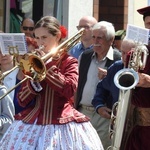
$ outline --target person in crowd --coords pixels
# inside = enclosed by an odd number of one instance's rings
[[[17,85],[24,77],[23,72],[22,74],[22,69],[18,67],[18,68],[9,73],[8,75],[4,77],[3,83],[6,87],[8,91]],[[14,62],[13,56],[8,54],[7,55],[3,55],[0,51],[0,65],[1,73],[2,73],[6,72],[10,70],[15,66],[13,65],[17,65],[17,62]],[[10,98],[11,98],[14,103],[15,109],[15,114],[16,114],[25,109],[25,108],[20,106],[18,102],[17,95],[18,92],[20,88],[20,86],[17,86],[16,88],[9,93]],[[36,42],[35,40],[34,42],[34,38],[28,37],[26,37],[27,44],[28,48],[29,53],[30,52],[36,49],[37,47],[38,49],[38,46]]]
[[[16,3],[18,2],[15,0],[11,0],[9,1],[10,5],[10,12],[9,16],[10,14],[9,18],[7,16],[6,19],[11,19],[9,21],[9,32],[12,33],[20,33],[20,26],[22,18],[23,13],[22,15],[18,12]]]
[[[7,71],[8,71],[14,67],[13,56],[9,55],[10,54],[5,55],[4,56],[0,50],[0,66],[1,72],[2,74],[6,72]],[[3,83],[6,87],[8,90],[15,86],[16,82],[16,77],[19,69],[18,68],[16,69],[10,73],[6,76],[4,78]],[[14,95],[15,91],[14,90],[10,93],[9,94],[9,95],[12,100],[14,99]]]
[[[150,148],[150,141],[149,143],[150,135],[150,118],[149,120],[150,112],[150,103],[149,99],[150,87],[150,55],[148,55],[147,61],[146,64],[145,69],[141,71],[138,73],[139,77],[139,82],[132,95],[131,104],[135,107],[134,109],[134,113],[135,125],[132,129],[131,133],[130,133],[126,148],[126,150],[133,150],[131,149],[138,150],[149,150]],[[150,29],[150,6],[136,10],[143,15],[143,19],[145,27],[145,28]],[[148,45],[147,48],[148,48],[148,52],[150,53],[150,45]]]
[[[21,81],[23,77],[23,74],[22,74],[20,69],[18,68],[16,69],[11,72],[6,76],[4,77],[3,82],[4,86],[6,86],[7,90],[8,91],[14,87],[15,87],[15,85]],[[4,55],[0,52],[0,66],[2,75],[4,72],[5,74],[5,72],[10,70],[14,67],[13,56],[9,55],[10,54]],[[8,94],[10,98],[12,101],[13,103],[14,101],[15,110],[15,114],[16,114],[22,110],[23,109],[25,108],[19,106],[17,98],[17,92],[19,88],[20,87],[17,87]]]
[[[20,29],[22,33],[25,33],[25,36],[34,37],[34,33],[33,35],[34,31],[33,32],[34,28],[34,21],[32,19],[28,18],[24,18],[21,23],[21,25]]]
[[[118,30],[117,32],[116,30],[115,37],[113,44],[113,48],[119,50],[117,51],[121,51],[121,45],[122,41],[124,38],[126,34],[126,31],[124,30]]]
[[[92,104],[96,110],[96,111],[100,116],[105,118],[110,119],[111,115],[111,110],[114,103],[118,101],[119,95],[119,90],[116,86],[114,82],[114,77],[117,72],[125,67],[126,67],[127,63],[127,56],[128,52],[134,48],[135,48],[135,42],[132,40],[125,39],[122,41],[121,48],[122,60],[117,61],[115,62],[108,68],[106,77],[101,81],[98,84],[96,90],[96,92],[93,99],[92,100]],[[108,95],[112,95],[110,96],[108,98]]]
[[[23,83],[19,92],[18,95],[19,104],[22,106],[26,106],[33,99],[35,99],[35,105],[30,107],[16,115],[15,116],[15,120],[6,133],[0,142],[0,148],[8,150],[13,149],[17,150],[32,149],[49,150],[60,149],[64,150],[69,149],[96,150],[103,150],[103,147],[96,131],[91,124],[88,117],[74,109],[72,101],[73,96],[77,86],[78,76],[78,63],[76,59],[68,55],[66,51],[62,52],[63,46],[61,49],[61,55],[58,60],[53,50],[61,43],[62,37],[67,34],[62,30],[58,20],[54,17],[50,16],[45,16],[39,20],[36,24],[34,29],[35,37],[39,47],[44,45],[44,48],[36,51],[42,57],[51,52],[53,52],[54,55],[44,62],[47,70],[45,78],[42,80],[38,80],[34,81],[29,79]]]
[[[88,116],[89,117],[92,124],[96,130],[100,137],[105,150],[110,145],[110,141],[108,132],[109,124],[109,120],[101,117],[97,114],[94,108],[91,103],[93,97],[95,93],[96,87],[100,79],[99,78],[99,71],[102,75],[101,78],[105,74],[106,76],[106,71],[109,66],[114,62],[121,59],[121,55],[119,51],[115,50],[113,50],[112,46],[114,39],[115,35],[115,31],[114,27],[111,22],[104,21],[100,21],[93,26],[92,31],[92,40],[93,48],[94,49],[83,52],[79,58],[79,77],[77,91],[75,95],[75,108],[79,110],[82,113]]]
[[[14,107],[13,102],[9,96],[10,95],[6,95],[5,97],[0,100],[0,140],[1,140],[4,134],[12,123],[13,123],[14,119],[15,110]],[[0,97],[7,93],[7,89],[4,85],[3,86],[1,82],[0,85]]]
[[[137,10],[138,13],[142,15],[143,15],[143,19],[145,28],[150,29],[150,6],[146,6],[148,7],[141,8]]]
[[[11,95],[7,95],[6,94],[7,92],[8,89],[7,88],[4,84],[4,79],[1,79],[0,84],[0,97],[4,95],[6,96],[0,100],[0,123],[1,121],[0,126],[0,140],[1,140],[4,134],[7,130],[10,125],[11,125],[14,120],[15,110],[14,105],[12,99],[13,98],[9,96]],[[0,72],[1,76],[4,70],[5,71],[4,67],[3,69],[3,64],[6,64],[7,63],[9,59],[7,59],[7,55],[4,60],[1,56],[2,56],[1,51],[0,54]],[[2,31],[0,31],[0,33],[5,33]],[[10,67],[8,66],[6,65],[6,67]],[[6,80],[5,81],[6,83]],[[8,84],[7,85],[8,87]]]
[[[69,54],[74,57],[78,59],[79,56],[83,51],[88,50],[92,48],[92,29],[93,25],[97,23],[97,21],[94,17],[90,16],[85,16],[81,18],[79,22],[79,26],[78,24],[77,29],[80,30],[82,28],[86,29],[85,30],[82,36],[81,37],[81,41],[75,45],[72,49],[69,50]]]

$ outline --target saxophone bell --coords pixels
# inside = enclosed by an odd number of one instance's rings
[[[122,90],[129,90],[135,87],[139,81],[139,77],[137,72],[132,69],[127,68],[123,68],[125,69],[122,69],[115,74],[114,78],[114,82],[117,87]]]

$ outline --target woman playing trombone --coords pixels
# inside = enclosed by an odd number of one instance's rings
[[[45,62],[46,70],[46,76],[43,80],[39,82],[35,82],[30,79],[23,83],[21,89],[18,94],[19,102],[21,106],[25,106],[29,104],[34,98],[35,102],[34,106],[30,106],[25,110],[15,116],[15,121],[9,129],[0,143],[0,148],[8,150],[13,149],[18,150],[30,149],[45,150],[65,150],[69,149],[76,150],[74,149],[89,150],[98,150],[103,149],[101,142],[95,130],[89,122],[89,118],[79,112],[73,108],[72,99],[77,86],[78,75],[77,60],[66,53],[68,52],[64,52],[60,57],[49,59]],[[43,45],[43,49],[37,50],[41,57],[50,52],[54,49],[60,44],[62,39],[66,36],[66,32],[64,28],[60,26],[58,20],[51,16],[47,16],[42,18],[36,23],[34,31],[36,40],[39,46]]]

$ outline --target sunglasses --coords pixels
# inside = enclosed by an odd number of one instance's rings
[[[22,27],[24,31],[25,29],[25,31],[29,29],[29,31],[33,31],[34,27],[30,27],[24,26]]]

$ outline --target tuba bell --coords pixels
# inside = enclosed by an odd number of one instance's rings
[[[112,109],[110,125],[109,127],[110,137],[112,141],[111,146],[108,147],[107,150],[124,150],[127,140],[129,132],[130,127],[132,126],[132,122],[130,120],[130,116],[132,108],[130,99],[131,101],[132,92],[137,84],[138,84],[139,80],[138,72],[139,70],[143,70],[145,67],[148,54],[148,50],[145,45],[144,45],[137,43],[135,48],[130,51],[130,53],[127,68],[125,68],[117,72],[114,77],[114,81],[115,85],[119,88],[119,97],[118,101],[114,104]]]

